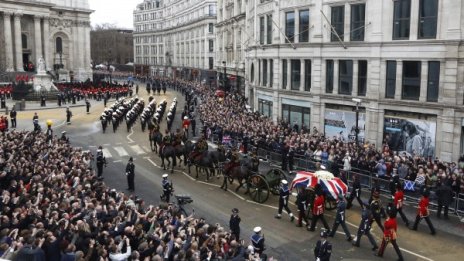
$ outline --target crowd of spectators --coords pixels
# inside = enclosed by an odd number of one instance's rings
[[[50,140],[41,132],[11,131],[0,134],[0,258],[21,261],[37,260],[58,261],[148,260],[215,260],[219,259],[244,260],[250,252],[226,229],[217,224],[210,224],[202,218],[181,215],[177,205],[148,205],[142,199],[108,188],[103,181],[98,180],[92,166],[91,155],[55,137]]]

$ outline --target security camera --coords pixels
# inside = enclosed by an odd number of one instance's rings
[[[352,98],[352,101],[357,103],[361,103],[362,100],[358,98]]]

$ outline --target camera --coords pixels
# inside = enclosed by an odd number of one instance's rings
[[[183,205],[188,204],[193,202],[193,198],[192,200],[191,196],[187,195],[175,195],[176,198],[179,205]]]

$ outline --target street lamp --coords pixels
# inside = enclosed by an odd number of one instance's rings
[[[356,145],[359,145],[359,131],[360,133],[359,126],[359,107],[361,104],[362,100],[358,98],[352,98],[352,101],[356,103],[356,117],[355,134],[355,139]]]
[[[226,61],[222,61],[224,73],[223,74],[223,90],[226,91]]]

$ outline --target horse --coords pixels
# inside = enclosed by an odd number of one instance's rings
[[[158,153],[158,148],[160,148],[162,141],[163,137],[162,133],[158,130],[159,131],[154,131],[154,129],[151,129],[149,135],[149,139],[151,150],[157,153]]]
[[[245,159],[245,158],[240,161],[240,165],[235,166],[231,168],[228,168],[229,164],[233,164],[230,162],[226,163],[223,167],[223,171],[224,179],[221,188],[227,191],[227,180],[228,178],[231,185],[234,179],[237,179],[240,185],[235,189],[236,193],[243,185],[243,180],[247,181],[250,176],[258,171],[259,165],[259,160],[254,158],[250,159]],[[225,172],[226,167],[229,169]]]
[[[209,151],[205,151],[200,154],[202,155],[195,155],[197,156],[192,155],[196,152],[190,152],[188,158],[188,168],[189,174],[191,173],[191,169],[190,168],[193,163],[196,167],[196,177],[194,178],[198,179],[199,168],[205,169],[206,173],[206,179],[208,182],[211,172],[211,176],[214,176],[214,163],[210,155]]]
[[[175,144],[177,145],[168,145],[163,147],[160,152],[160,156],[162,161],[162,166],[165,171],[166,167],[164,163],[165,158],[168,162],[168,168],[169,168],[171,161],[168,159],[171,158],[173,162],[172,166],[171,173],[173,173],[174,168],[177,164],[176,163],[176,159],[179,159],[180,163],[184,162],[184,167],[186,164],[186,149],[185,145],[179,144]]]

